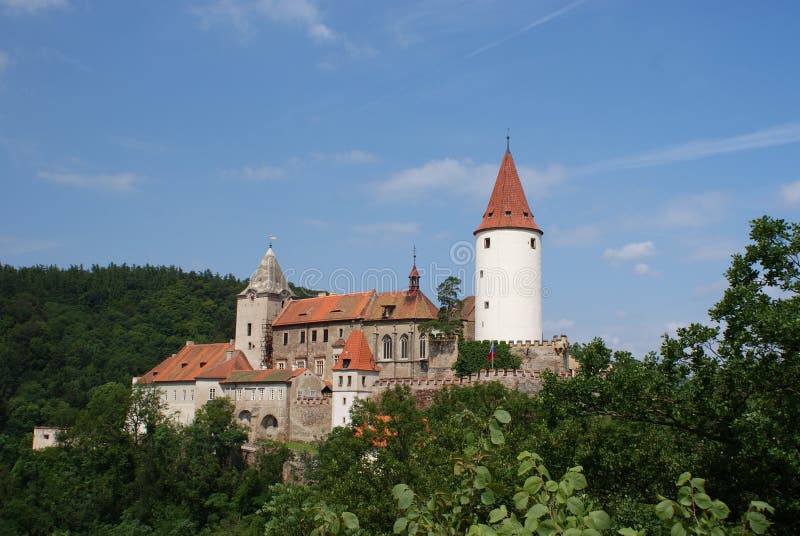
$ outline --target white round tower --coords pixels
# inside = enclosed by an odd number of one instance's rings
[[[475,340],[516,341],[542,341],[542,231],[535,222],[524,193],[511,153],[507,150],[503,158],[493,191],[481,223],[475,231]]]

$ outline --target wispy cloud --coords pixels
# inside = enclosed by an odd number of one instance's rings
[[[332,161],[340,163],[367,164],[377,162],[379,159],[373,154],[366,151],[354,149],[346,152],[330,153],[314,153],[311,155],[313,159],[320,161]]]
[[[585,0],[578,0],[544,16],[535,20],[523,27],[507,35],[502,38],[482,46],[466,55],[465,58],[471,58],[479,55],[505,43],[522,35],[537,27],[547,23],[560,17],[587,1]]]
[[[556,225],[552,225],[548,230],[549,237],[548,241],[559,246],[581,246],[593,243],[601,234],[599,227],[595,225],[589,225],[566,229],[563,229]]]
[[[67,173],[39,172],[38,177],[53,183],[74,187],[92,189],[121,192],[129,192],[134,190],[136,184],[142,178],[132,173],[102,174]]]
[[[229,26],[235,29],[242,40],[250,40],[256,32],[255,28],[258,23],[265,20],[277,24],[282,24],[302,28],[311,42],[318,44],[338,44],[352,59],[374,56],[377,52],[369,46],[357,45],[345,35],[337,32],[326,23],[322,12],[315,1],[309,0],[213,0],[193,7],[189,10],[200,22],[201,27],[206,29],[218,26]],[[334,62],[324,62],[333,66]]]
[[[542,326],[545,331],[556,332],[572,328],[575,326],[575,321],[564,318],[562,318],[556,321],[545,321]]]
[[[224,170],[219,173],[223,178],[232,179],[236,179],[259,182],[268,181],[272,181],[282,179],[287,176],[287,169],[284,167],[265,165],[259,166],[251,166],[247,165],[237,169]]]
[[[720,221],[723,217],[729,198],[724,193],[712,191],[700,194],[679,197],[668,202],[657,212],[657,224],[667,227],[700,227]]]
[[[378,222],[366,224],[355,225],[351,228],[358,233],[368,235],[382,235],[413,234],[419,231],[419,224],[414,222]]]
[[[658,166],[687,161],[691,161],[719,155],[800,142],[800,123],[776,126],[746,134],[724,138],[705,140],[699,140],[629,156],[611,159],[583,166],[573,168],[569,170],[570,175],[588,175],[619,170]]]
[[[0,0],[0,4],[5,10],[14,14],[19,14],[28,15],[35,14],[52,9],[60,9],[69,7],[69,0]]]
[[[7,256],[14,256],[41,251],[57,247],[56,243],[46,240],[22,238],[14,236],[0,236],[0,255]]]
[[[784,185],[781,189],[780,195],[785,204],[791,207],[800,206],[800,181],[796,181]]]
[[[675,335],[678,329],[687,327],[691,324],[687,321],[683,320],[674,320],[676,321],[671,321],[667,323],[666,328],[667,332],[671,335]]]
[[[478,197],[487,197],[494,183],[498,168],[498,164],[478,164],[469,159],[445,158],[431,161],[421,166],[399,171],[388,178],[375,184],[379,196],[388,199],[406,198],[417,195],[422,191],[447,190],[455,191]],[[537,192],[538,197],[545,196],[549,189],[561,182],[566,175],[562,166],[551,166],[542,170],[524,166],[518,166],[518,172],[527,192]]]
[[[646,242],[630,243],[618,248],[608,248],[603,253],[602,258],[608,261],[616,262],[625,261],[655,255],[655,247],[653,241],[644,241]]]
[[[638,263],[633,266],[633,270],[636,275],[641,276],[649,276],[653,277],[659,275],[659,272],[649,265],[645,263]]]

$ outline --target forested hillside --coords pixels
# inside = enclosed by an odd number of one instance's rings
[[[72,425],[78,410],[86,405],[91,388],[111,381],[128,385],[132,376],[140,374],[180,348],[185,341],[205,342],[226,341],[234,336],[235,296],[247,283],[230,276],[223,277],[207,272],[186,272],[174,267],[112,265],[63,269],[55,267],[0,267],[0,433],[15,435],[30,432],[34,425]]]

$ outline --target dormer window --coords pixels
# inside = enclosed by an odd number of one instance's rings
[[[523,216],[527,218],[529,215],[529,213],[525,211],[523,211]]]
[[[493,211],[488,213],[488,217],[492,217],[493,215]]]
[[[187,367],[188,363],[184,362],[182,363],[180,364],[182,365],[180,365],[182,369]]]
[[[511,212],[512,211],[508,210],[506,211],[505,212],[505,216],[509,217],[511,216]]]
[[[343,359],[342,364],[342,369],[344,370],[348,369],[351,361],[350,359]]]
[[[199,368],[203,368],[207,363],[201,361],[199,365],[201,367]]]
[[[390,318],[395,310],[395,306],[393,305],[387,305],[383,306],[383,311],[382,318]]]

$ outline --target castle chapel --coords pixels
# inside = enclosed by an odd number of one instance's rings
[[[355,400],[367,398],[396,383],[439,386],[454,381],[452,367],[457,357],[458,340],[442,343],[420,331],[419,324],[437,318],[438,308],[420,289],[420,276],[414,259],[405,290],[385,292],[369,291],[300,299],[292,293],[271,244],[246,287],[237,297],[236,337],[228,343],[196,344],[188,340],[184,347],[133,382],[158,388],[168,413],[178,422],[191,423],[196,410],[209,400],[225,395],[234,402],[239,420],[249,428],[251,440],[267,437],[292,440],[314,440],[322,437],[333,427],[349,423],[350,410]],[[486,209],[475,232],[475,295],[465,298],[461,312],[465,339],[507,341],[529,372],[520,376],[534,378],[537,370],[547,369],[560,374],[570,373],[577,366],[568,355],[566,335],[545,342],[542,337],[542,230],[535,222],[511,154],[507,147]]]

